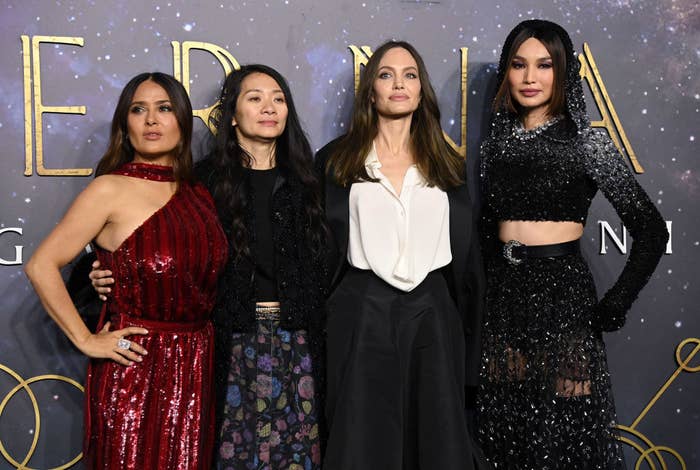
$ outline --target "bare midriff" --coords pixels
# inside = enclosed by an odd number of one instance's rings
[[[501,221],[499,224],[499,237],[501,241],[506,242],[512,240],[516,240],[526,245],[543,245],[559,243],[575,240],[581,238],[583,231],[583,224],[577,222],[569,221]]]
[[[278,301],[258,301],[257,303],[256,301],[256,306],[267,307],[278,307],[280,306],[280,302]]]

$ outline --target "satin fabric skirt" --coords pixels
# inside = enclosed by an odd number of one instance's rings
[[[350,268],[328,301],[327,336],[328,386],[326,411],[329,430],[329,437],[323,468],[327,470],[371,469],[394,470],[470,469],[479,467],[474,464],[472,441],[466,426],[464,401],[465,347],[461,320],[442,274],[433,271],[415,290],[407,293],[390,286],[371,272]]]

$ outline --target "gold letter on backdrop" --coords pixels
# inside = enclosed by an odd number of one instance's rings
[[[467,76],[468,54],[468,47],[461,47],[460,50],[461,54],[460,69],[460,94],[461,98],[460,113],[460,144],[458,145],[443,131],[444,134],[449,144],[461,155],[466,159],[467,145]]]
[[[589,86],[597,107],[601,116],[601,121],[591,121],[591,127],[600,127],[605,128],[621,154],[627,154],[636,173],[643,173],[644,169],[638,161],[619,119],[599,72],[588,44],[584,42],[583,46],[584,52],[578,56],[581,65],[580,76],[585,79]],[[624,149],[620,143],[621,139]]]
[[[174,76],[182,83],[188,94],[190,94],[190,50],[195,49],[204,50],[214,55],[224,70],[226,76],[234,70],[240,69],[240,66],[236,59],[225,49],[217,45],[210,43],[189,41],[185,41],[181,44],[177,41],[172,41],[174,70]],[[200,118],[209,128],[213,132],[216,130],[210,126],[209,117],[216,104],[216,103],[206,108],[193,110],[193,116]]]
[[[443,131],[444,136],[450,145],[461,155],[466,159],[467,141],[467,81],[468,51],[468,47],[460,47],[461,56],[460,69],[460,92],[461,97],[460,114],[460,144],[458,145]],[[350,44],[349,48],[353,55],[354,89],[356,94],[358,90],[360,77],[360,70],[361,66],[365,66],[373,53],[369,46],[364,46],[358,47]]]
[[[361,66],[365,66],[372,55],[371,47],[367,46],[362,46],[359,48],[353,45],[350,45],[349,48],[353,54],[353,61],[354,83],[354,91],[356,95],[359,85],[360,74],[360,70]]]
[[[46,106],[42,103],[41,90],[41,76],[40,43],[46,43],[76,45],[82,47],[85,39],[78,37],[41,36],[38,35],[32,37],[30,50],[29,36],[21,34],[23,65],[25,132],[25,176],[31,176],[33,172],[32,157],[33,144],[32,135],[32,99],[34,103],[34,115],[36,151],[36,173],[41,176],[57,175],[66,176],[84,176],[92,174],[92,168],[77,168],[49,169],[44,166],[43,145],[43,130],[42,117],[44,113],[79,114],[84,115],[86,111],[86,106]]]

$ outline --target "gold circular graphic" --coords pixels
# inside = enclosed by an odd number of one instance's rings
[[[20,463],[9,454],[0,439],[0,454],[12,465],[17,469],[28,470],[34,470],[26,465],[34,454],[39,437],[41,422],[39,409],[36,397],[29,386],[36,382],[47,380],[55,380],[64,382],[72,385],[82,392],[84,392],[83,386],[75,380],[64,376],[53,374],[47,374],[33,377],[29,379],[25,380],[17,373],[5,365],[0,364],[0,369],[15,379],[18,383],[13,389],[8,392],[0,403],[0,420],[10,399],[20,390],[24,390],[27,394],[34,410],[34,416],[35,430],[29,450]],[[82,458],[82,453],[65,464],[49,470],[62,470],[70,468]]]
[[[677,363],[681,369],[687,372],[700,372],[700,365],[692,368],[689,364],[690,362],[700,350],[700,339],[696,338],[687,338],[677,345],[675,356]],[[682,349],[688,344],[695,344],[695,348],[687,355],[685,359],[681,359]]]

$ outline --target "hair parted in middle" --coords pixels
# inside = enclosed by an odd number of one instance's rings
[[[368,61],[361,76],[357,93],[355,97],[349,131],[340,141],[327,163],[327,168],[338,184],[345,186],[361,181],[374,181],[368,174],[365,168],[365,160],[378,133],[378,116],[373,101],[373,87],[379,71],[379,65],[386,52],[394,48],[404,48],[416,61],[421,88],[421,98],[417,109],[413,112],[410,131],[411,148],[417,167],[429,185],[445,190],[462,184],[466,177],[464,159],[453,149],[444,136],[440,123],[440,113],[435,92],[430,82],[428,73],[422,58],[415,48],[407,42],[391,40],[381,45]]]
[[[554,79],[552,91],[552,97],[549,104],[547,114],[551,117],[566,114],[566,92],[565,88],[567,69],[567,52],[560,36],[559,31],[550,25],[558,26],[542,20],[530,20],[522,23],[511,32],[504,45],[499,72],[502,76],[493,103],[494,112],[504,108],[508,112],[520,115],[521,109],[511,95],[509,84],[507,78],[515,56],[521,45],[530,38],[536,39],[544,45],[551,57],[554,74]]]
[[[303,225],[306,229],[306,242],[315,253],[319,250],[325,236],[325,226],[323,222],[320,189],[320,184],[313,168],[313,152],[299,120],[290,89],[284,77],[273,68],[260,64],[249,64],[231,72],[225,80],[217,107],[208,120],[216,128],[215,149],[211,157],[216,174],[212,193],[218,209],[230,214],[232,222],[231,233],[235,258],[249,257],[248,240],[248,228],[244,223],[246,210],[251,201],[244,175],[244,169],[251,166],[252,156],[240,146],[236,129],[232,124],[243,82],[249,76],[257,73],[269,76],[278,84],[284,96],[288,111],[285,128],[281,135],[276,139],[274,161],[281,175],[300,183],[299,188],[303,192],[304,218]]]
[[[193,164],[191,149],[193,126],[192,106],[188,95],[182,84],[172,76],[161,72],[147,72],[135,76],[126,84],[119,97],[112,121],[108,148],[96,167],[95,177],[106,174],[133,160],[135,151],[128,138],[128,118],[133,98],[138,87],[146,81],[152,81],[162,87],[169,97],[181,136],[173,160],[173,174],[177,183],[191,180]]]

